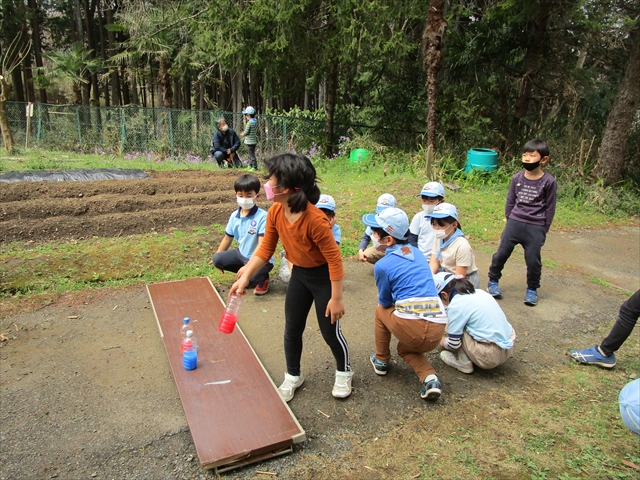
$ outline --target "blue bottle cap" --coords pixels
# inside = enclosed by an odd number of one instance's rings
[[[188,324],[190,322],[190,318],[188,317],[184,317],[183,322],[183,324]]]

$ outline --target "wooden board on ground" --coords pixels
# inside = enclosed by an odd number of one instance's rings
[[[207,277],[147,285],[147,289],[179,393],[202,468],[223,471],[291,452],[293,444],[304,441],[305,433],[289,408],[278,393],[276,387],[238,326],[232,334],[222,334],[216,327],[226,305]],[[198,361],[196,370],[186,371],[182,365],[180,328],[185,315],[192,320],[198,347]]]

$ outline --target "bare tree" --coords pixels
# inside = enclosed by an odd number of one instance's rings
[[[11,74],[20,64],[22,60],[29,52],[30,46],[30,42],[21,44],[21,39],[22,35],[20,32],[11,43],[6,51],[1,52],[0,57],[0,127],[2,134],[5,150],[10,153],[13,149],[14,143],[9,121],[6,106],[9,95],[10,88],[6,76]]]

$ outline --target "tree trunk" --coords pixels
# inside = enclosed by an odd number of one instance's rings
[[[113,106],[119,106],[122,104],[122,99],[120,81],[117,67],[111,69],[110,77],[111,83]],[[108,30],[107,33],[108,48],[107,48],[109,56],[113,56],[115,52],[115,32]],[[105,13],[107,26],[113,24],[113,12],[111,8],[107,8]]]
[[[36,66],[39,70],[43,68],[42,49],[40,26],[41,15],[36,0],[28,0],[28,4],[30,11],[30,21],[32,33],[32,37]],[[38,91],[39,97],[39,101],[42,103],[47,103],[47,94],[46,89],[42,88]]]
[[[2,134],[5,150],[10,153],[13,149],[14,143],[7,113],[6,106],[9,90],[9,85],[5,78],[0,74],[0,130],[2,130]]]
[[[595,175],[602,179],[605,186],[611,185],[619,180],[624,164],[624,154],[626,146],[637,110],[640,104],[640,25],[637,25],[630,35],[632,43],[626,69],[606,124],[600,149],[599,161],[594,171]]]
[[[87,37],[87,44],[90,51],[90,58],[94,60],[97,56],[92,25],[96,5],[94,0],[90,6],[89,4],[89,0],[84,0],[83,4],[83,8],[85,16],[85,26]],[[92,93],[91,104],[95,106],[100,106],[100,93],[98,83],[98,77],[96,72],[92,72],[90,77],[91,81]]]
[[[104,34],[105,28],[104,30],[105,21],[102,14],[101,7],[97,8],[98,18],[98,27],[100,47],[100,54],[103,61],[106,66],[107,62],[107,50],[108,48],[107,41]],[[103,78],[104,86],[104,90],[105,106],[110,106],[110,97],[108,85],[108,81]]]
[[[327,82],[326,114],[325,131],[325,150],[326,156],[330,158],[333,154],[334,148],[334,116],[337,90],[338,64],[336,59],[330,60]]]
[[[31,55],[28,51],[23,60],[23,65],[24,81],[26,93],[26,102],[35,102],[35,91],[33,83],[32,68]]]
[[[169,72],[169,65],[167,57],[163,55],[160,59],[160,65],[158,73],[158,84],[160,87],[162,107],[167,108],[172,108],[173,100],[173,93],[171,83],[171,78]]]
[[[427,74],[427,78],[426,82],[428,107],[427,118],[427,146],[435,152],[437,121],[437,75],[442,65],[443,39],[447,23],[444,17],[443,11],[445,4],[445,0],[430,0],[430,5],[424,32],[423,37],[423,66]]]
[[[546,32],[550,16],[551,0],[539,2],[537,14],[532,22],[531,39],[526,52],[524,60],[524,69],[520,84],[517,101],[516,102],[515,115],[517,119],[521,119],[525,117],[527,113],[531,99],[531,95],[534,79],[541,66],[542,53],[544,46]]]
[[[129,85],[126,74],[125,67],[121,65],[120,67],[120,73],[121,83],[120,81],[122,92],[122,105],[131,105]]]

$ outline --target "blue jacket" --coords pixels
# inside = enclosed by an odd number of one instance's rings
[[[233,129],[229,128],[226,132],[222,132],[217,129],[212,140],[212,152],[219,151],[226,154],[228,149],[231,149],[232,153],[237,151],[240,147],[240,139],[236,133]]]

